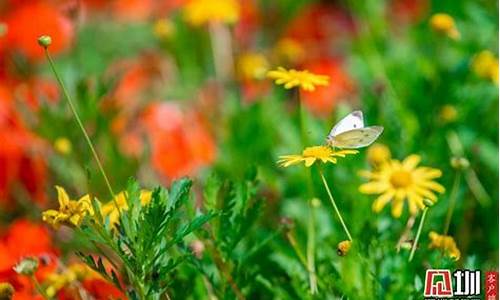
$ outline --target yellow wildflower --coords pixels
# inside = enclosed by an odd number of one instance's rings
[[[444,123],[448,123],[453,122],[457,119],[458,113],[456,108],[454,107],[456,106],[451,105],[447,104],[449,105],[444,105],[441,109],[439,114],[440,120]]]
[[[331,148],[327,146],[315,146],[309,147],[303,150],[302,154],[292,155],[284,155],[279,157],[278,164],[283,167],[286,167],[303,162],[307,168],[311,166],[319,159],[322,163],[327,163],[327,162],[335,164],[337,161],[337,157],[344,157],[350,154],[356,154],[359,152],[355,150],[345,150],[335,151]]]
[[[160,39],[166,39],[170,37],[171,37],[174,32],[174,27],[173,23],[169,20],[164,18],[160,19],[159,19],[154,23],[153,28],[153,32],[156,37]]]
[[[456,40],[460,38],[460,33],[456,27],[456,25],[454,19],[450,15],[442,13],[437,13],[432,16],[430,20],[430,25],[432,29],[439,33],[444,34],[450,38]]]
[[[86,279],[97,278],[102,278],[99,274],[86,265],[82,263],[77,263],[71,265],[61,273],[53,273],[48,275],[45,279],[43,283],[47,295],[52,298],[57,294],[59,290],[70,285],[76,281],[82,281]]]
[[[128,210],[127,197],[126,199],[127,193],[122,191],[115,197],[115,201],[110,201],[104,205],[103,205],[101,209],[101,213],[104,218],[108,217],[110,225],[116,225],[119,221],[119,212],[117,208],[118,205],[119,211]],[[146,205],[150,202],[152,191],[142,190],[140,194],[141,205]]]
[[[460,251],[457,246],[453,237],[446,235],[441,235],[433,231],[432,230],[429,234],[429,238],[431,241],[429,245],[430,250],[431,249],[440,249],[444,251],[446,255],[447,255],[453,259],[456,260],[460,259],[461,254]]]
[[[314,91],[316,86],[324,86],[328,85],[329,81],[329,77],[325,75],[320,75],[314,74],[306,70],[298,71],[293,69],[287,70],[282,67],[277,67],[279,69],[270,71],[266,74],[268,78],[275,79],[275,83],[279,85],[284,85],[285,89],[290,89],[297,86],[306,91]]]
[[[293,39],[288,38],[284,38],[280,40],[275,46],[273,50],[274,55],[281,61],[286,61],[284,62],[295,64],[303,60],[306,54],[306,51],[300,43]]]
[[[386,204],[392,201],[392,215],[397,218],[401,216],[404,204],[404,200],[408,199],[409,210],[411,214],[417,213],[419,207],[421,209],[425,208],[424,199],[429,199],[433,202],[437,202],[437,197],[434,192],[443,193],[446,189],[432,179],[441,177],[442,173],[439,169],[424,167],[417,167],[421,159],[419,155],[410,155],[401,162],[397,160],[392,160],[384,163],[377,169],[373,171],[364,171],[360,172],[361,176],[368,178],[373,181],[360,185],[359,192],[366,194],[381,194],[374,202],[372,206],[373,211],[378,213],[384,208]]]
[[[246,53],[241,55],[238,59],[237,64],[237,69],[240,77],[247,80],[256,79],[263,79],[265,76],[269,68],[269,64],[265,56],[261,54],[257,53]]]
[[[485,50],[474,56],[472,62],[471,67],[474,73],[478,76],[482,78],[488,79],[498,84],[498,75],[499,61],[492,52],[488,50]]]
[[[42,215],[43,221],[51,225],[55,228],[59,228],[61,224],[70,224],[74,226],[79,226],[85,216],[88,214],[92,216],[94,212],[92,208],[90,196],[89,195],[85,195],[76,201],[70,199],[63,187],[57,186],[56,187],[58,194],[59,210],[49,210],[45,211]]]
[[[184,7],[183,14],[186,21],[192,25],[197,26],[212,22],[234,23],[238,21],[240,14],[240,6],[237,0],[190,0]]]
[[[391,158],[391,154],[390,150],[386,145],[377,143],[370,146],[367,150],[367,158],[368,162],[374,166],[377,166],[381,164],[390,160]]]
[[[68,138],[63,137],[59,137],[61,138],[57,138],[54,142],[54,149],[61,154],[65,155],[71,153],[72,147],[72,145]]]

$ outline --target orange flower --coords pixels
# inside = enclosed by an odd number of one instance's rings
[[[7,207],[12,206],[13,194],[13,190],[20,185],[32,198],[35,202],[42,203],[46,201],[45,189],[47,168],[43,152],[44,144],[41,140],[28,130],[24,124],[13,106],[13,99],[7,87],[0,85],[0,140],[4,142],[0,148],[0,191],[0,205]]]
[[[309,110],[317,115],[324,116],[330,115],[337,103],[348,100],[350,96],[354,93],[355,89],[354,83],[350,77],[343,68],[339,60],[331,59],[323,59],[304,65],[304,67],[312,72],[312,73],[323,74],[331,78],[327,86],[311,91],[301,91],[302,99]]]
[[[145,20],[151,16],[154,11],[154,0],[120,0],[118,1],[111,1],[112,9],[113,14],[119,19],[127,21],[138,21]]]
[[[7,33],[4,38],[7,47],[13,51],[22,53],[29,59],[34,61],[43,58],[44,52],[37,42],[38,37],[43,34],[52,36],[51,52],[55,54],[67,49],[71,42],[73,35],[73,27],[71,23],[58,9],[47,1],[36,0],[24,1],[20,4],[16,6],[6,15],[5,22],[7,29]]]
[[[201,167],[208,165],[215,159],[215,142],[212,136],[202,118],[194,111],[183,112],[176,104],[170,103],[157,103],[151,105],[146,111],[143,120],[148,138],[151,144],[152,158],[153,167],[163,176],[169,179],[178,178],[187,175],[195,174]]]

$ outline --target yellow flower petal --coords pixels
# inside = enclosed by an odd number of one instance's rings
[[[305,159],[305,166],[308,167],[312,166],[316,160],[316,158],[310,157],[306,158]]]
[[[404,159],[402,163],[404,169],[405,168],[407,170],[411,170],[415,168],[420,162],[421,161],[421,157],[418,155],[414,155],[411,155]]]
[[[390,202],[392,198],[394,195],[394,191],[390,191],[385,193],[380,196],[373,202],[372,206],[372,210],[377,213],[381,211],[385,206],[388,202]]]
[[[324,75],[320,75],[314,74],[306,70],[298,71],[293,69],[287,70],[282,67],[278,67],[277,70],[272,70],[267,72],[267,77],[274,80],[277,85],[284,85],[284,89],[290,89],[295,87],[299,87],[305,91],[314,91],[317,86],[324,86],[328,85],[329,77]]]
[[[428,190],[423,188],[417,187],[414,188],[414,189],[416,193],[420,195],[433,201],[433,202],[437,201],[437,196]]]
[[[60,208],[65,208],[68,204],[70,200],[68,195],[65,190],[65,189],[59,186],[55,186],[58,196],[58,200]]]
[[[375,181],[363,184],[359,187],[359,191],[362,193],[367,194],[376,194],[381,193],[385,191],[389,188],[389,185],[384,182]]]
[[[433,179],[438,178],[442,176],[442,174],[441,170],[432,168],[424,167],[420,167],[416,169],[416,173],[418,177],[419,177],[422,179]]]
[[[443,186],[436,182],[432,181],[423,181],[418,183],[419,186],[427,188],[435,191],[440,193],[444,193],[445,192],[445,188]]]

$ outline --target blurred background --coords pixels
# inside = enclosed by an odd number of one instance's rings
[[[129,177],[136,177],[143,187],[168,186],[174,180],[188,175],[195,180],[194,206],[201,201],[201,189],[210,174],[237,181],[255,171],[259,182],[258,194],[266,199],[261,215],[249,235],[247,245],[260,241],[266,232],[275,232],[284,216],[294,224],[299,244],[306,246],[308,200],[315,195],[322,203],[317,209],[317,273],[324,281],[319,298],[384,299],[419,299],[426,267],[498,270],[498,2],[491,0],[468,1],[444,0],[344,0],[334,1],[288,0],[263,1],[113,0],[0,0],[0,275],[0,281],[12,281],[11,266],[26,254],[50,253],[62,261],[71,261],[71,253],[80,245],[65,230],[51,231],[41,223],[41,211],[58,206],[55,185],[64,186],[73,199],[92,191],[102,202],[109,201],[106,186],[36,39],[43,34],[52,36],[50,52],[101,158],[115,190],[123,190]],[[406,263],[407,252],[394,249],[410,215],[406,206],[400,218],[394,218],[387,208],[377,214],[371,209],[375,196],[359,193],[359,186],[367,181],[357,174],[382,157],[401,160],[413,153],[422,156],[422,165],[440,169],[443,175],[437,181],[446,188],[427,217],[414,265]],[[321,145],[335,122],[357,108],[363,110],[367,124],[384,126],[385,130],[377,142],[382,153],[367,148],[324,169],[339,206],[360,248],[359,254],[339,259],[335,249],[345,236],[333,213],[320,180],[313,175],[313,193],[308,187],[309,170],[302,166],[281,169],[276,163],[280,155],[301,153],[305,146]],[[253,263],[261,279],[238,278],[249,298],[260,299],[309,298],[307,280],[285,236],[278,236]],[[280,66],[330,76],[329,85],[310,92],[284,89],[265,77],[267,72]],[[450,203],[450,194],[457,173],[461,174],[456,191],[456,205],[449,230],[462,254],[457,262],[428,249],[428,232],[442,230]],[[207,298],[196,287],[190,292],[174,288],[177,298]],[[303,144],[299,125],[299,100],[303,107],[308,145]],[[453,157],[467,158],[468,165],[464,170],[450,163]],[[187,271],[182,271],[174,283],[185,287]]]

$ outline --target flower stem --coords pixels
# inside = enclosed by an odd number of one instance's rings
[[[224,84],[231,78],[234,72],[233,69],[234,64],[233,59],[232,36],[230,29],[226,25],[219,22],[211,22],[209,25],[209,34],[211,42],[212,52],[214,63],[215,74],[216,78],[219,83]]]
[[[343,219],[339,210],[333,197],[329,187],[325,178],[322,171],[320,169],[319,172],[326,190],[333,207],[342,225],[344,230],[350,241],[354,241],[353,240],[349,231]]]
[[[405,229],[400,238],[398,241],[398,242],[396,247],[398,252],[399,252],[403,243],[407,240],[412,228],[413,228],[415,222],[416,214],[412,214],[408,219]]]
[[[411,252],[409,258],[409,262],[411,262],[414,256],[416,249],[421,233],[426,216],[427,215],[428,207],[425,207],[423,211],[422,217],[419,224],[418,230],[416,235],[415,240],[412,246]]]
[[[115,194],[112,188],[109,180],[104,170],[103,166],[88,134],[85,129],[72,100],[65,86],[56,69],[52,59],[48,51],[47,47],[44,47],[45,54],[51,68],[60,86],[76,120],[95,159],[99,169],[104,179],[108,189],[113,199],[115,198]]]
[[[315,208],[311,199],[309,202],[309,216],[308,221],[307,256],[307,267],[309,275],[310,291],[313,295],[318,292],[317,283],[317,279],[315,271],[315,212]]]
[[[447,235],[448,233],[455,206],[456,206],[456,201],[458,196],[458,192],[460,185],[460,179],[461,175],[460,171],[456,171],[454,181],[450,195],[450,205],[449,205],[445,223],[444,228],[444,235]]]
[[[46,292],[42,287],[34,275],[32,275],[31,274],[30,279],[33,284],[33,285],[38,293],[46,300],[50,300],[52,298],[48,296]]]
[[[292,232],[287,232],[286,235],[286,237],[293,249],[300,261],[307,271],[308,268],[307,263],[307,261],[304,255],[300,249],[299,247],[296,239]]]

